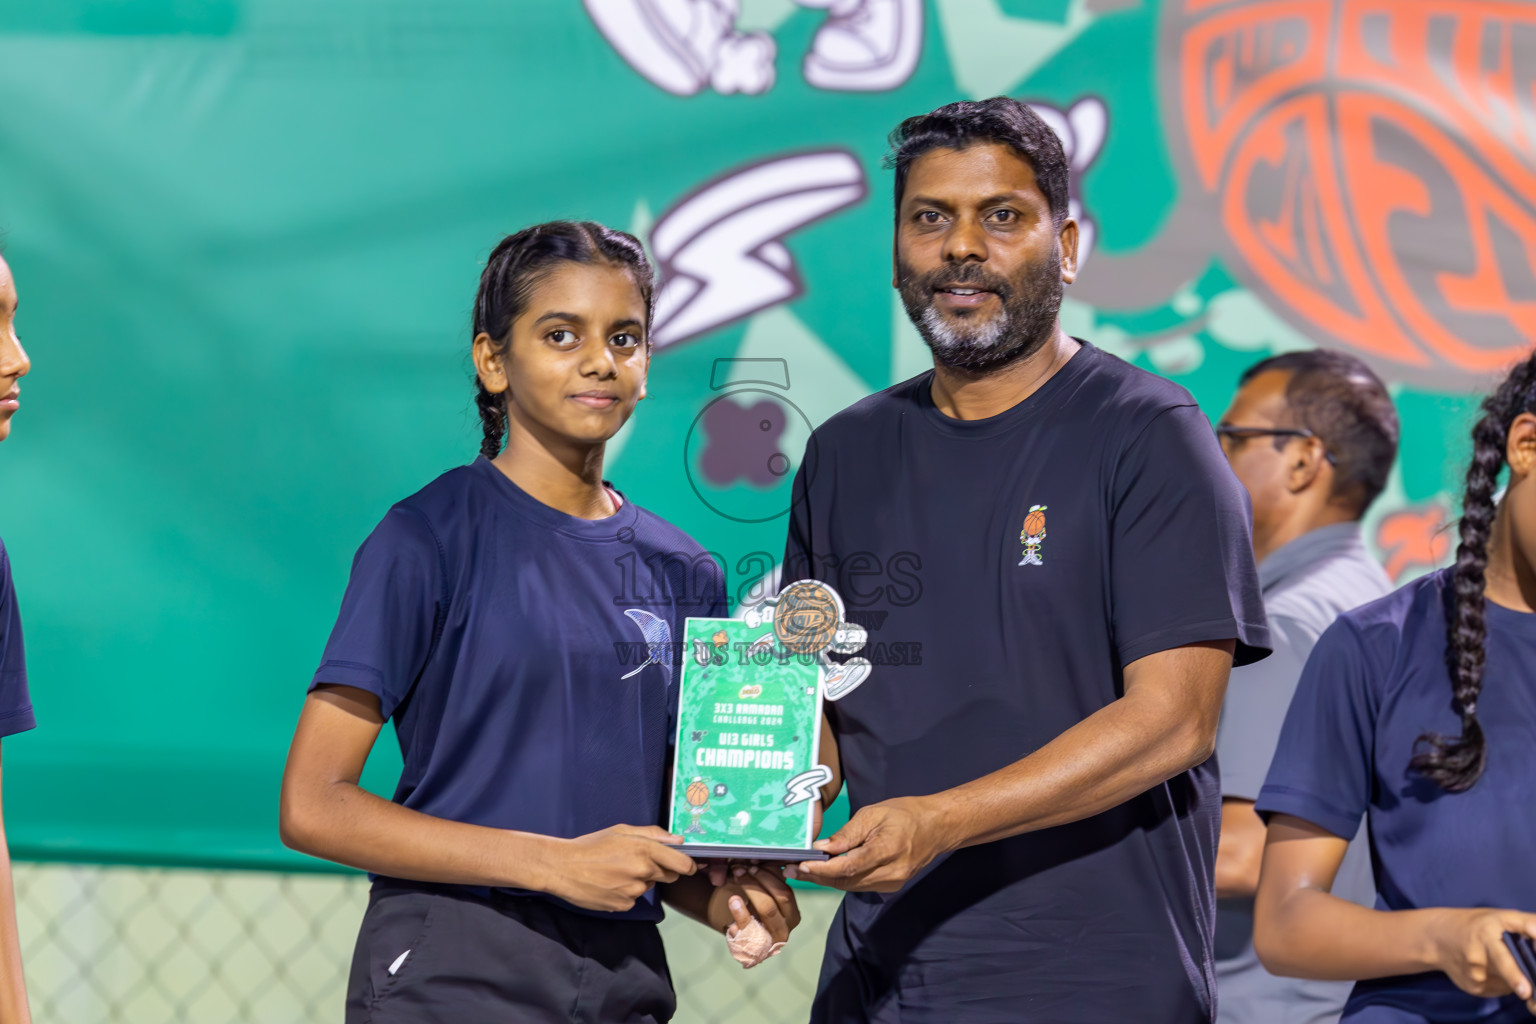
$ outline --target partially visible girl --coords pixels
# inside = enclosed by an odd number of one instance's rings
[[[0,540],[0,739],[36,727],[27,684],[21,627],[8,553]],[[10,856],[0,823],[0,1023],[9,1024],[31,1021],[24,981],[17,928]],[[19,407],[20,379],[30,372],[30,363],[14,327],[18,298],[10,268],[4,259],[0,259],[0,442],[9,436],[12,420]],[[15,488],[0,482],[0,495],[15,495]]]
[[[661,886],[670,902],[719,931],[761,923],[780,942],[799,919],[789,888],[765,869],[714,888],[660,821],[684,617],[724,614],[724,579],[711,558],[684,533],[630,501],[602,479],[605,444],[629,418],[647,387],[652,269],[636,239],[594,223],[555,222],[525,229],[501,241],[487,261],[474,308],[472,346],[484,439],[480,456],[394,506],[357,552],[342,607],[296,731],[283,783],[281,825],[284,842],[301,851],[368,870],[376,877],[349,981],[346,1021],[665,1021],[676,1004],[657,926]],[[405,766],[392,802],[372,795],[357,785],[365,761],[386,719],[393,719]]]
[[[1256,906],[1255,949],[1269,971],[1299,977],[1359,980],[1341,1018],[1347,1024],[1508,1024],[1532,1020],[1536,996],[1504,939],[1536,938],[1536,359],[1536,353],[1512,370],[1486,402],[1475,427],[1455,564],[1342,616],[1317,642],[1291,706],[1271,769],[1255,808],[1269,820]],[[1374,911],[1332,896],[1328,890],[1362,814],[1366,814],[1379,898]],[[1507,466],[1509,483],[1499,498],[1500,474]]]

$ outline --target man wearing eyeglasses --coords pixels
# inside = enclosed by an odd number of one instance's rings
[[[1230,464],[1250,495],[1253,515],[1252,537],[1274,652],[1267,660],[1232,670],[1216,739],[1223,800],[1216,873],[1218,1024],[1321,1024],[1338,1020],[1352,983],[1279,978],[1266,973],[1252,949],[1253,896],[1258,879],[1266,827],[1252,809],[1275,751],[1280,729],[1304,664],[1319,635],[1340,613],[1389,593],[1392,583],[1362,543],[1359,521],[1386,483],[1397,448],[1400,424],[1383,382],[1358,358],[1326,349],[1288,353],[1263,360],[1243,374],[1238,392],[1215,430]],[[1349,849],[1331,891],[1370,906],[1375,892],[1363,830]]]

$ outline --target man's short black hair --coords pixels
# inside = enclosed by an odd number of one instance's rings
[[[1336,462],[1332,496],[1350,501],[1362,516],[1384,488],[1397,452],[1400,430],[1397,412],[1388,391],[1378,376],[1359,358],[1336,350],[1318,349],[1283,353],[1260,361],[1242,374],[1239,387],[1271,369],[1291,373],[1286,390],[1287,405],[1296,425],[1316,433]]]
[[[996,97],[980,101],[963,101],[944,105],[929,113],[905,119],[888,137],[891,149],[885,164],[895,169],[895,200],[898,216],[910,163],[917,157],[936,148],[962,149],[974,143],[998,143],[1008,145],[1031,165],[1039,188],[1048,202],[1053,220],[1058,229],[1069,214],[1069,166],[1059,137],[1026,103],[1007,97]]]

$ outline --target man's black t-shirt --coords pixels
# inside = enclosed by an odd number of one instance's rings
[[[796,486],[783,579],[818,577],[839,588],[852,618],[869,628],[873,675],[829,709],[853,806],[949,789],[1014,763],[1123,695],[1123,666],[1151,654],[1195,642],[1236,638],[1238,664],[1267,654],[1267,630],[1251,548],[1247,496],[1227,466],[1207,421],[1187,391],[1086,344],[1035,394],[1002,414],[980,421],[951,420],[933,406],[930,372],[870,397],[832,418],[814,433]],[[1078,822],[955,851],[895,895],[851,894],[831,929],[813,1021],[1159,1021],[1203,1021],[1213,1018],[1213,873],[1220,795],[1214,759],[1107,812]]]

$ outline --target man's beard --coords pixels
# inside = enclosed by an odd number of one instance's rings
[[[898,260],[899,290],[906,312],[941,365],[979,375],[996,371],[1039,350],[1052,335],[1062,302],[1061,251],[1058,241],[1048,259],[1027,266],[1018,281],[1011,282],[993,274],[977,262],[944,267],[923,276],[915,275],[910,267]],[[984,320],[975,310],[947,316],[935,309],[935,293],[940,289],[955,287],[976,288],[995,292],[1003,309]]]

